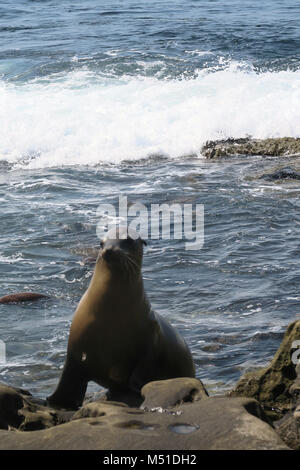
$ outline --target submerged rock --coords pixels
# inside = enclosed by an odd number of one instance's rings
[[[0,303],[3,304],[7,304],[25,302],[30,302],[45,298],[50,298],[46,295],[38,293],[26,292],[21,292],[23,293],[18,293],[6,295],[0,298]]]
[[[227,156],[241,155],[274,156],[283,156],[300,155],[300,138],[283,137],[285,138],[254,139],[249,138],[237,139],[231,139],[207,142],[201,149],[201,153],[204,157],[209,159]]]
[[[289,325],[279,348],[269,366],[258,371],[251,372],[244,374],[232,392],[230,392],[229,396],[239,396],[252,397],[259,401],[271,419],[277,419],[282,417],[283,413],[289,411],[292,405],[292,399],[291,388],[294,384],[295,379],[297,378],[296,367],[292,357],[294,352],[293,343],[300,339],[300,319]]]
[[[288,179],[300,180],[300,173],[290,167],[285,167],[279,169],[272,173],[265,174],[260,177],[260,179],[265,179],[271,181],[277,180]]]

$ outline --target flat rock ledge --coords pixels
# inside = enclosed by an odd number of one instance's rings
[[[105,395],[95,401],[87,400],[78,411],[67,411],[57,410],[46,407],[42,401],[36,400],[26,391],[2,385],[0,387],[0,450],[123,450],[195,450],[210,449],[289,450],[273,427],[269,424],[260,405],[256,400],[247,398],[209,397],[201,381],[189,378],[181,378],[148,383],[142,390],[143,404],[139,407],[131,407],[124,403],[111,401]]]
[[[283,138],[253,139],[251,138],[231,139],[207,142],[201,149],[201,153],[206,159],[211,159],[229,156],[240,156],[244,155],[251,156],[300,156],[300,138],[285,137]]]

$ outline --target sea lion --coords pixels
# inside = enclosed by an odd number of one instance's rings
[[[23,293],[19,293],[6,295],[0,298],[0,303],[5,304],[16,303],[30,301],[34,301],[43,298],[47,298],[49,297],[43,294],[27,292],[21,292]]]
[[[150,381],[182,377],[195,377],[195,370],[192,356],[184,340],[168,321],[153,311],[145,293],[141,271],[144,241],[134,232],[127,235],[127,228],[119,228],[113,239],[110,231],[102,242],[92,279],[75,312],[70,331],[67,352],[67,356],[62,374],[56,390],[48,399],[48,403],[53,406],[71,409],[77,409],[82,403],[88,382],[93,381],[113,392],[129,392],[140,393],[141,388]]]

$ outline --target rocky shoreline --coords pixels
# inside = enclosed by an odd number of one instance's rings
[[[244,374],[233,389],[224,396],[209,396],[202,382],[198,379],[182,378],[147,383],[142,390],[142,396],[120,394],[114,397],[103,391],[86,398],[81,409],[72,411],[52,409],[42,400],[34,398],[28,391],[0,384],[0,450],[125,450],[266,450],[300,450],[300,361],[296,367],[292,359],[294,342],[300,340],[300,319],[288,326],[282,342],[271,363],[265,368]],[[251,155],[271,157],[282,156],[300,156],[300,138],[255,139],[247,138],[206,143],[202,149],[201,154],[208,159],[236,156]],[[300,179],[300,167],[295,159],[295,168],[272,168],[272,172],[259,176],[267,180]]]
[[[209,397],[204,385],[199,379],[183,378],[148,383],[142,388],[142,397],[130,396],[122,396],[114,397],[101,393],[86,399],[82,407],[75,411],[57,410],[49,407],[41,400],[33,398],[29,392],[0,384],[0,450],[7,450],[63,450],[79,449],[112,450],[219,450],[279,450],[300,449],[300,363],[295,367],[293,343],[300,338],[300,319],[289,325],[279,349],[268,367],[244,375],[233,390],[226,395]]]
[[[243,156],[241,155],[250,156],[300,156],[300,138],[285,137],[281,138],[254,139],[250,138],[232,139],[228,139],[224,140],[207,142],[201,149],[201,155],[208,159],[212,159],[229,156]]]

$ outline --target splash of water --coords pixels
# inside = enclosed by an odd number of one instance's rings
[[[102,162],[118,163],[126,159],[136,160],[155,154],[164,154],[175,158],[188,154],[201,155],[201,147],[208,140],[244,137],[248,135],[259,138],[291,136],[297,138],[300,134],[300,110],[298,104],[300,100],[300,70],[256,73],[252,68],[233,62],[221,70],[200,70],[194,78],[164,80],[153,77],[125,76],[112,78],[104,77],[88,71],[80,71],[53,76],[43,81],[33,81],[23,84],[0,82],[0,158],[18,166],[33,168],[87,164],[92,165]]]

